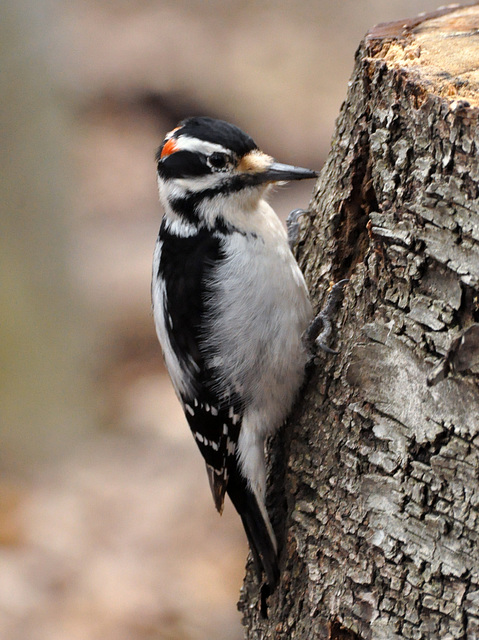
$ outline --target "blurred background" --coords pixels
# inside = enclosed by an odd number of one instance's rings
[[[302,0],[298,1],[222,0],[3,0],[0,9],[1,133],[0,226],[0,637],[10,640],[238,640],[243,635],[236,607],[247,551],[239,519],[228,504],[221,519],[215,512],[202,462],[169,383],[154,333],[149,294],[151,257],[161,215],[156,192],[154,154],[165,133],[188,114],[210,115],[232,121],[247,131],[264,150],[281,161],[319,169],[325,160],[336,116],[346,93],[355,51],[363,35],[373,24],[417,15],[440,4],[429,0]],[[306,182],[276,191],[272,202],[281,217],[297,206],[307,207],[312,185]]]

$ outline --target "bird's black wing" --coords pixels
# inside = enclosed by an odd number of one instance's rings
[[[212,272],[225,257],[222,248],[221,234],[216,235],[200,230],[193,236],[180,237],[169,233],[164,224],[160,230],[161,253],[157,277],[162,279],[166,288],[164,316],[168,319],[170,343],[180,366],[191,383],[186,390],[180,391],[181,398],[186,417],[198,447],[204,458],[216,508],[221,513],[223,509],[225,493],[229,495],[242,520],[259,575],[264,570],[271,588],[276,582],[279,576],[276,545],[267,516],[259,505],[258,499],[241,471],[237,451],[237,445],[243,418],[243,403],[234,388],[227,394],[220,397],[216,390],[219,372],[213,366],[207,366],[200,347],[208,308],[207,284],[212,280]]]
[[[205,327],[205,321],[208,311],[207,285],[212,279],[212,272],[224,258],[221,235],[200,229],[194,235],[183,237],[169,233],[166,225],[162,224],[159,239],[162,245],[157,277],[162,279],[166,288],[164,316],[169,325],[168,333],[171,347],[189,383],[186,390],[179,390],[186,418],[205,461],[216,507],[221,513],[228,481],[230,462],[234,456],[239,434],[242,412],[239,400],[232,392],[229,397],[219,397],[215,390],[218,373],[214,368],[207,366],[200,347]]]

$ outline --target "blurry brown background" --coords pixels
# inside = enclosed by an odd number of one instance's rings
[[[151,257],[161,214],[156,193],[154,154],[165,133],[186,115],[210,115],[233,121],[252,135],[258,144],[281,161],[319,169],[326,156],[334,121],[346,92],[355,49],[367,29],[379,22],[412,16],[437,7],[431,0],[184,1],[122,0],[3,0],[0,12],[1,133],[0,336],[0,637],[10,640],[234,640],[243,637],[236,605],[247,550],[240,523],[230,504],[220,519],[214,509],[203,465],[166,376],[154,334],[149,295]],[[276,192],[272,202],[282,216],[295,206],[307,206],[312,184],[303,184]]]

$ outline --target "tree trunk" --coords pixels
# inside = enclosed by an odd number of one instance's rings
[[[304,221],[298,248],[299,258],[318,308],[324,303],[330,281],[350,278],[335,328],[337,357],[319,353],[313,373],[290,420],[270,445],[271,509],[282,547],[280,585],[268,599],[261,592],[249,566],[240,602],[248,639],[459,639],[479,639],[479,324],[479,112],[479,5],[473,5],[374,28],[360,45],[348,95],[337,122],[331,152],[316,187],[311,217]]]

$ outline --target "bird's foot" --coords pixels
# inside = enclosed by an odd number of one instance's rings
[[[347,279],[342,279],[331,287],[329,293],[326,303],[322,310],[318,313],[308,329],[306,335],[306,340],[314,354],[319,349],[327,353],[335,355],[338,352],[330,348],[327,343],[330,337],[332,329],[332,321],[334,316],[343,297],[343,288],[350,281]]]
[[[291,211],[287,218],[286,222],[288,237],[288,241],[291,251],[295,245],[298,238],[299,231],[300,225],[300,218],[305,215],[309,213],[307,210],[301,209],[296,209]]]

